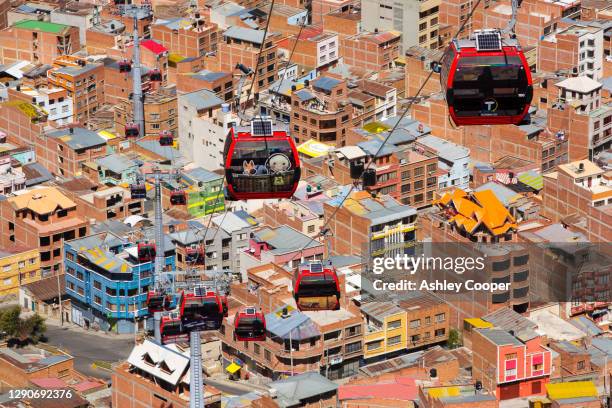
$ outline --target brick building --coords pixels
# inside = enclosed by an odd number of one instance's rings
[[[166,130],[171,132],[172,134],[177,135],[178,126],[177,97],[175,88],[161,88],[156,91],[144,94],[144,109],[145,127],[144,136],[151,136],[158,137],[160,132]],[[117,134],[125,135],[125,125],[133,121],[133,109],[131,100],[121,101],[114,112],[115,124],[115,130]]]
[[[259,92],[274,82],[277,76],[277,69],[278,55],[276,41],[279,40],[278,36],[270,32],[264,41],[262,30],[255,30],[236,26],[232,26],[223,33],[223,42],[218,42],[218,51],[216,57],[218,65],[218,70],[225,72],[233,72],[237,63],[241,63],[254,70],[258,67],[254,77],[247,80],[244,85],[240,101],[245,97],[250,87],[251,81],[255,81],[253,88],[253,92]],[[265,41],[259,65],[257,59],[261,44]]]
[[[97,188],[99,186],[84,179],[74,179],[60,184],[59,186],[65,194],[77,204],[77,214],[87,220],[95,220],[101,223],[113,219],[118,220],[122,220],[132,215],[141,215],[144,211],[144,200],[131,198],[129,189],[119,186]]]
[[[8,25],[7,16],[7,14],[10,9],[11,5],[9,0],[1,0],[0,3],[0,30],[1,30],[5,29]]]
[[[105,54],[109,48],[124,48],[124,35],[126,32],[126,26],[118,20],[114,19],[111,19],[92,26],[85,31],[86,41],[85,48],[90,55],[94,55]]]
[[[542,214],[555,222],[573,214],[586,220],[585,232],[590,240],[596,242],[609,242],[612,232],[610,228],[612,224],[612,214],[609,210],[609,204],[612,204],[612,190],[609,179],[603,170],[593,163],[585,160],[558,166],[557,171],[544,175],[544,184],[542,208]]]
[[[323,15],[323,20],[322,22],[324,30],[334,32],[340,34],[340,37],[349,36],[359,34],[361,25],[361,8],[359,4],[350,4],[346,6]]]
[[[374,33],[368,32],[364,32],[349,36],[342,36],[340,43],[340,54],[343,58],[343,62],[350,66],[359,67],[371,71],[379,71],[392,67],[395,59],[399,57],[399,50],[401,43],[401,33],[396,31],[388,31]]]
[[[199,17],[187,18],[177,18],[169,20],[160,20],[151,25],[151,38],[168,49],[170,53],[177,54],[183,57],[190,58],[195,58],[217,50],[218,32],[218,28],[217,24],[207,21],[200,14]]]
[[[33,380],[46,378],[69,379],[74,372],[74,358],[67,354],[59,351],[53,353],[44,349],[33,346],[29,346],[24,348],[9,348],[6,345],[0,348],[0,389],[4,391],[17,388],[30,388]]]
[[[264,204],[263,209],[264,224],[273,227],[277,227],[282,225],[286,225],[300,232],[313,238],[318,236],[324,223],[323,216],[321,194],[318,194],[316,198],[292,201],[283,201],[276,203],[268,203]]]
[[[233,341],[233,324],[234,310],[230,310],[229,317],[224,320],[223,340],[225,355],[240,356],[250,370],[275,378],[291,373],[296,374],[312,371],[317,371],[331,379],[343,378],[356,374],[363,351],[362,341],[363,321],[357,308],[342,295],[340,310],[319,312],[301,312],[297,309],[290,289],[291,273],[273,264],[268,264],[248,269],[248,285],[258,285],[257,295],[247,290],[247,283],[232,286],[232,297],[242,304],[260,304],[266,316],[267,337],[265,341],[254,343]]]
[[[323,72],[336,65],[340,55],[339,35],[332,33],[325,33],[322,29],[310,28],[305,28],[302,32],[299,37],[293,36],[282,42],[279,48],[285,49],[288,54],[294,49],[292,61],[300,66],[306,67],[317,72]]]
[[[603,34],[604,30],[600,27],[580,24],[571,26],[545,36],[538,42],[538,55],[537,66],[539,72],[552,72],[563,71],[572,75],[583,75],[595,80],[602,78],[603,70],[602,66],[603,52]]]
[[[50,187],[30,190],[20,195],[8,198],[0,203],[0,212],[3,221],[0,225],[1,241],[2,247],[9,247],[17,245],[37,248],[40,253],[40,265],[43,277],[59,273],[62,268],[62,250],[63,241],[85,236],[88,230],[88,222],[77,214],[76,204],[57,189]]]
[[[456,256],[484,257],[483,268],[460,274],[443,270],[429,271],[429,275],[436,274],[435,278],[444,277],[453,281],[464,282],[470,279],[482,282],[506,282],[509,286],[492,292],[466,291],[456,294],[441,291],[439,295],[451,305],[451,321],[473,316],[479,317],[505,306],[510,307],[521,313],[527,310],[529,303],[529,255],[527,247],[516,243],[518,239],[516,232],[518,226],[514,218],[490,189],[468,193],[460,189],[452,191],[444,193],[440,199],[434,201],[435,208],[419,217],[419,241],[430,239],[434,244],[429,246],[435,256]]]
[[[365,320],[364,345],[364,359],[370,359],[379,360],[395,354],[422,348],[427,348],[447,341],[449,332],[449,306],[443,301],[427,292],[415,292],[400,301],[375,301],[363,304],[361,310]]]
[[[54,60],[61,56],[69,55],[80,50],[79,28],[66,25],[34,20],[21,20],[9,28],[0,31],[0,42],[2,46],[0,50],[0,62],[6,64],[21,60],[25,60],[43,64],[52,64]]]
[[[579,160],[587,158],[592,160],[595,155],[610,148],[612,144],[612,103],[601,104],[602,84],[585,76],[581,76],[566,79],[555,84],[554,89],[559,91],[549,99],[558,101],[553,106],[548,108],[548,128],[558,132],[569,139],[569,160]]]
[[[325,219],[330,220],[328,227],[332,233],[330,239],[333,254],[368,254],[376,257],[408,253],[412,250],[416,239],[416,223],[417,213],[413,207],[401,204],[391,197],[385,195],[374,198],[366,191],[353,192],[336,213],[334,217],[330,218],[331,213],[337,209],[338,200],[331,200],[324,204]]]
[[[472,375],[474,379],[482,382],[484,389],[495,390],[497,398],[502,400],[546,394],[545,386],[548,382],[551,373],[552,361],[551,351],[543,345],[543,337],[532,330],[508,330],[493,327],[489,328],[475,329],[472,333]]]
[[[292,134],[298,144],[313,139],[325,143],[334,144],[338,147],[346,145],[347,131],[352,125],[353,109],[347,99],[348,89],[345,81],[331,77],[323,76],[307,84],[305,88],[291,94],[292,114],[290,124]]]
[[[112,106],[116,106],[123,102],[127,101],[131,96],[133,92],[133,83],[132,72],[127,73],[119,71],[119,61],[109,59],[105,63],[104,67],[103,102]],[[141,88],[143,93],[150,92],[152,83],[149,80],[149,68],[141,68]]]
[[[233,102],[235,81],[231,72],[216,72],[205,70],[194,72],[178,73],[176,79],[176,84],[177,92],[184,94],[204,90],[208,90],[213,92],[220,98],[229,103]]]
[[[171,406],[177,408],[189,408],[189,350],[175,345],[163,346],[146,339],[144,342],[135,346],[127,360],[114,368],[112,375],[112,405],[130,408],[137,408],[142,406],[153,407],[160,407]],[[219,408],[221,404],[221,392],[210,385],[206,385],[202,396],[205,408]]]
[[[54,86],[65,89],[73,102],[73,121],[86,126],[90,117],[93,116],[104,102],[104,65],[96,63],[90,63],[85,59],[80,57],[64,56],[53,60],[54,68],[47,72],[49,83]]]

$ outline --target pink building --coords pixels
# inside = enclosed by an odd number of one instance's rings
[[[491,327],[477,328],[471,332],[473,365],[472,372],[474,381],[481,381],[484,388],[495,392],[499,400],[546,394],[545,384],[549,382],[552,363],[552,355],[550,350],[544,346],[542,337],[532,329],[525,329],[517,332],[502,330],[491,325]]]

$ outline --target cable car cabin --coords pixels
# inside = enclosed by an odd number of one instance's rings
[[[140,184],[132,184],[130,187],[131,198],[134,199],[145,199],[146,197],[146,187],[144,183]]]
[[[236,314],[234,320],[234,339],[238,341],[264,341],[266,337],[266,326],[265,317],[262,311],[254,306],[248,306],[240,309]]]
[[[519,124],[528,113],[533,94],[532,79],[528,64],[517,39],[503,38],[499,30],[478,30],[468,39],[454,40],[446,51],[441,61],[440,71],[441,85],[444,90],[450,116],[456,125],[486,125]]]
[[[138,137],[139,135],[139,126],[133,123],[129,123],[125,125],[125,137],[128,138]]]
[[[157,82],[161,82],[162,80],[162,75],[161,71],[157,69],[153,69],[149,74],[149,77],[150,81]]]
[[[155,259],[156,251],[156,245],[153,243],[139,243],[137,247],[138,260],[140,264],[141,263],[151,262]]]
[[[203,265],[205,262],[205,252],[203,246],[198,246],[195,248],[187,247],[185,251],[185,255],[186,263],[193,265]]]
[[[228,199],[237,200],[283,198],[290,198],[296,190],[300,177],[301,171],[298,153],[292,137],[286,131],[274,131],[271,119],[256,119],[251,122],[251,132],[235,132],[233,128],[229,132],[224,149],[227,190]]]
[[[172,297],[160,291],[152,290],[147,291],[147,298],[146,302],[149,313],[153,313],[158,312],[170,310],[172,301]]]
[[[187,196],[184,190],[175,190],[170,193],[170,201],[171,205],[186,205],[187,203]]]
[[[180,315],[177,313],[169,313],[161,316],[160,328],[162,343],[164,344],[182,342],[188,342],[189,338],[188,334],[183,331]]]
[[[171,132],[167,131],[162,131],[160,134],[159,138],[159,142],[160,146],[172,146],[174,142],[174,138]]]
[[[298,307],[301,311],[318,310],[338,310],[340,307],[340,290],[339,281],[335,270],[331,264],[324,265],[320,262],[313,262],[305,264],[301,264],[298,268],[294,278],[293,286],[294,290],[294,297]]]
[[[181,319],[183,327],[187,330],[215,330],[220,329],[224,313],[223,306],[220,297],[213,291],[205,292],[200,288],[195,288],[194,292],[185,294],[182,299],[181,306]]]
[[[119,61],[118,65],[119,67],[119,72],[122,73],[127,73],[131,72],[131,63],[126,60],[122,60],[124,61]]]

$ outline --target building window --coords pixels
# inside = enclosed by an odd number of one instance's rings
[[[100,296],[96,295],[94,297],[94,303],[99,304],[97,305],[101,305],[101,303],[102,301]]]
[[[435,319],[437,323],[444,322],[445,320],[445,313],[435,314]]]
[[[445,334],[445,329],[443,328],[441,329],[439,329],[435,330],[435,337],[437,337],[444,336]]]
[[[382,340],[380,340],[370,343],[368,343],[367,346],[368,351],[374,350],[378,349],[382,347]]]
[[[84,280],[84,276],[82,272],[77,271],[76,276],[76,278],[82,281]]]
[[[389,338],[387,342],[387,345],[390,346],[396,345],[400,343],[401,343],[401,335],[397,335],[399,336],[394,336]]]
[[[577,362],[577,369],[579,370],[583,370],[585,367],[585,361],[582,360]],[[536,368],[536,365],[534,365],[534,370],[539,370],[543,368],[539,367],[541,368]],[[541,364],[538,365],[541,366]]]
[[[346,328],[345,333],[346,338],[354,336],[361,334],[361,326],[359,325],[355,326],[354,326]]]
[[[387,329],[389,330],[393,329],[397,329],[397,328],[401,327],[401,320],[400,319],[392,321],[387,324]]]
[[[255,343],[254,346],[254,353],[258,355],[260,354],[261,347],[260,346],[260,345]]]
[[[362,347],[362,345],[361,341],[359,341],[357,342],[351,343],[346,345],[345,348],[345,353],[352,353],[356,352],[361,351]]]
[[[101,290],[101,283],[98,281],[94,280],[94,288],[100,290]]]
[[[405,180],[410,178],[410,172],[411,174],[410,170],[406,170],[401,173],[401,176],[402,180]]]
[[[423,194],[416,194],[414,197],[414,204],[418,204],[422,202],[423,200]]]
[[[510,266],[510,260],[504,260],[506,261],[493,262],[492,265],[492,270],[496,272],[501,271],[507,270]]]
[[[409,326],[411,329],[415,329],[420,327],[421,326],[421,322],[420,319],[418,319],[410,321]]]

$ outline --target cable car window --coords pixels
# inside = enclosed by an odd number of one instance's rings
[[[263,140],[261,141],[238,141],[234,148],[230,164],[233,180],[232,184],[236,192],[269,192],[292,191],[294,182],[295,161],[289,140]]]
[[[179,324],[177,323],[166,323],[168,324],[164,324],[163,331],[163,335],[168,336],[177,335],[181,334],[181,328]]]
[[[300,280],[299,287],[299,296],[328,296],[337,294],[337,290],[336,285],[334,280],[330,278],[326,278],[325,276],[305,276]]]
[[[244,317],[244,316],[239,318],[238,323],[238,328],[248,328],[259,329],[263,328],[263,323],[260,319],[253,317]]]
[[[459,59],[453,82],[453,89],[454,99],[453,106],[457,116],[509,116],[518,115],[523,112],[526,102],[524,98],[528,85],[527,77],[523,68],[521,59],[517,56],[476,56],[472,57],[466,56]]]

